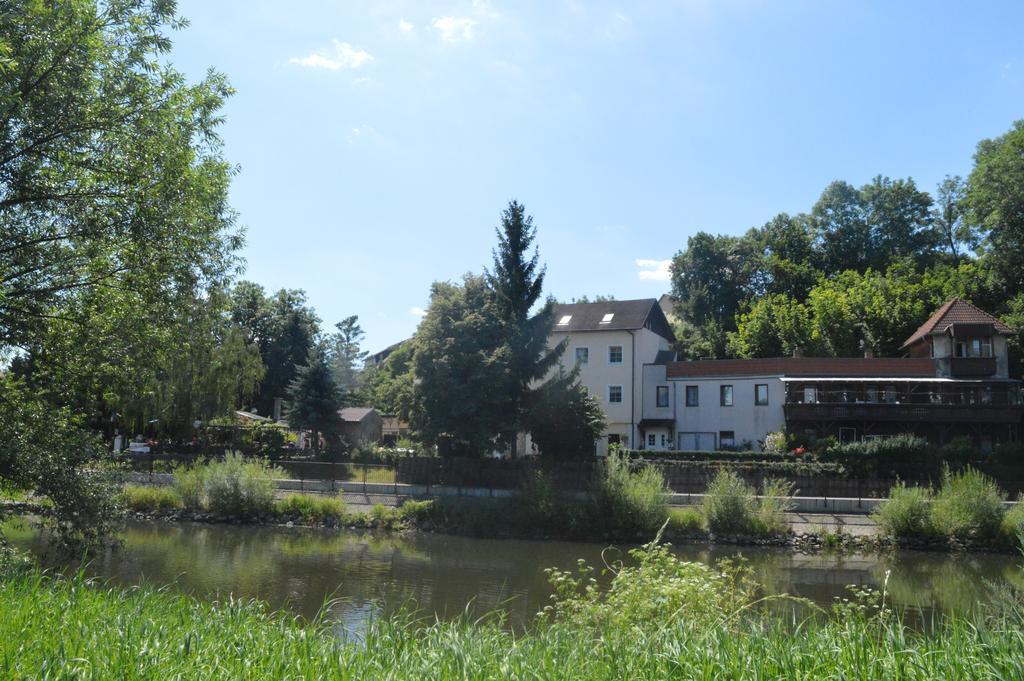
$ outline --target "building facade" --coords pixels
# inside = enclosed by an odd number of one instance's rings
[[[624,447],[636,447],[645,440],[644,380],[646,367],[659,362],[663,365],[675,357],[671,349],[674,339],[671,328],[656,299],[564,304],[555,306],[555,324],[548,346],[554,347],[568,338],[567,347],[561,358],[561,368],[567,372],[578,367],[581,382],[600,402],[605,411],[607,423],[606,434],[594,445],[598,455],[606,454],[610,445],[619,444]]]
[[[595,448],[602,456],[613,443],[634,449],[671,450],[760,449],[766,434],[783,429],[815,438],[833,436],[842,441],[855,441],[912,432],[940,444],[965,435],[983,448],[1020,439],[1022,417],[1021,381],[1009,378],[1007,336],[1014,332],[1002,322],[965,301],[954,299],[945,304],[903,344],[904,358],[814,358],[808,357],[683,361],[674,361],[672,330],[657,300],[558,305],[550,345],[569,339],[562,363],[565,370],[579,365],[581,382],[603,405],[609,426]]]

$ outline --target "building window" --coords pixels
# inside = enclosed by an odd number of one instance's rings
[[[699,404],[699,386],[686,386],[685,391],[685,402],[687,407],[697,407]]]
[[[733,406],[733,385],[722,385],[720,388],[720,405],[724,407],[728,406],[729,407]]]
[[[563,315],[560,319],[557,326],[565,326],[569,324],[573,315]]]
[[[575,358],[577,364],[587,364],[589,360],[589,348],[585,347],[575,348]]]
[[[647,437],[647,445],[650,447],[656,447],[656,434],[650,433]]]
[[[656,406],[660,408],[669,407],[669,390],[668,386],[656,386]]]
[[[609,450],[614,446],[617,446],[621,444],[621,438],[619,434],[611,433],[613,434],[608,434],[607,439]]]
[[[667,438],[666,434],[662,433],[660,437],[661,441],[661,447],[664,448],[667,446]]]
[[[622,385],[614,385],[608,387],[608,402],[611,404],[618,404],[622,403]]]
[[[855,428],[847,427],[839,427],[839,441],[843,443],[857,442],[857,432]]]
[[[818,401],[817,387],[805,387],[803,390],[803,403],[808,404],[816,404]]]
[[[600,322],[600,324],[609,324],[613,320],[614,314],[615,313],[607,313],[609,314],[605,314]]]
[[[719,436],[719,447],[723,449],[735,448],[735,435],[734,431],[720,431]]]
[[[991,337],[982,337],[978,338],[972,338],[956,341],[955,346],[955,356],[960,358],[967,357],[984,357],[988,358],[993,356],[993,349]]]
[[[768,389],[768,384],[755,384],[755,406],[767,406],[769,402]]]
[[[608,359],[609,363],[613,364],[617,364],[622,363],[623,359],[622,345],[616,345],[614,346],[609,346],[609,352]]]

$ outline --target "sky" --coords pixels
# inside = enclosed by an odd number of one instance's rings
[[[911,178],[929,192],[947,174],[968,175],[977,141],[1002,134],[1024,114],[1024,3],[683,0],[675,2],[424,0],[414,1],[180,0],[179,11],[191,24],[173,33],[173,64],[194,80],[211,68],[226,74],[236,91],[224,109],[225,156],[239,167],[230,198],[247,233],[245,277],[269,289],[303,288],[328,329],[347,316],[358,315],[371,353],[411,335],[429,303],[429,285],[489,266],[501,209],[515,198],[534,216],[541,259],[547,265],[546,293],[562,300],[601,294],[623,299],[659,296],[669,290],[668,261],[697,230],[738,235],[782,212],[807,212],[828,183],[839,178],[860,186],[878,174]]]

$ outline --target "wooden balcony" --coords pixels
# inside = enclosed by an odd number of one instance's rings
[[[858,403],[839,404],[833,403],[788,403],[783,406],[786,421],[845,421],[963,423],[1019,423],[1024,413],[1024,405],[964,405],[920,404]]]
[[[950,372],[952,377],[959,378],[978,378],[995,376],[996,370],[996,359],[993,357],[954,357],[950,359]]]

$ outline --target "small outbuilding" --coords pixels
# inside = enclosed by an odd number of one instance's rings
[[[375,409],[368,407],[346,407],[339,411],[341,422],[341,436],[350,443],[378,443],[382,440],[383,421],[382,416]]]

